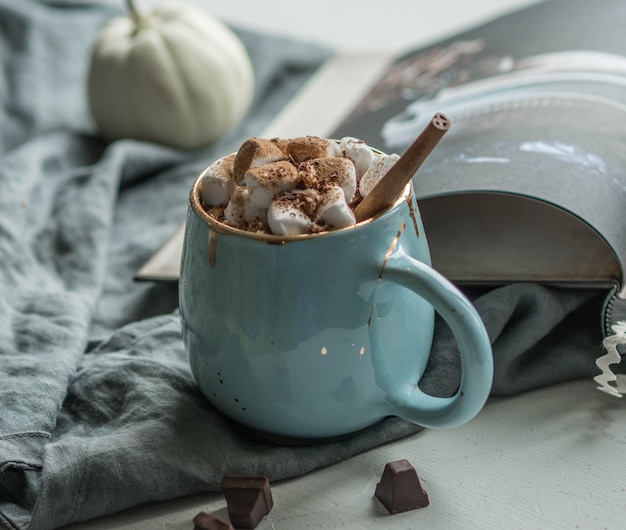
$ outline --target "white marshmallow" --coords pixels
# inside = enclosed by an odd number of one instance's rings
[[[343,157],[344,155],[339,143],[335,141],[330,141],[327,152],[327,157],[333,158],[336,157]]]
[[[244,187],[237,187],[233,193],[224,211],[224,219],[237,227],[243,227],[245,223],[245,200],[247,193],[247,189]]]
[[[301,164],[299,167],[303,181],[307,187],[316,187],[328,182],[336,182],[343,189],[347,203],[354,201],[357,186],[356,171],[353,163],[350,159],[341,157],[333,157],[331,158],[321,158],[309,160]]]
[[[233,177],[233,166],[235,154],[220,159],[214,162],[204,170],[201,176],[200,192],[202,200],[209,206],[218,206],[227,204],[236,186]]]
[[[244,196],[244,203],[245,211],[244,215],[246,222],[251,223],[256,223],[267,224],[267,215],[268,209],[260,207],[254,206],[251,202],[249,193]]]
[[[254,207],[267,209],[276,195],[282,191],[286,191],[294,189],[297,185],[300,179],[297,169],[290,163],[286,161],[280,161],[274,163],[249,169],[245,174],[244,181],[248,190],[250,203]]]
[[[281,148],[281,142],[278,140],[270,140],[258,138],[250,138],[242,144],[234,159],[233,172],[233,177],[236,184],[241,184],[248,169],[273,163],[288,158]]]
[[[316,216],[317,220],[326,225],[336,228],[342,228],[356,224],[356,220],[352,210],[346,201],[343,191],[339,185],[335,184],[331,184],[321,193],[321,197]]]
[[[343,166],[343,171],[339,170],[333,180],[335,182],[340,186],[344,193],[346,201],[350,203],[354,200],[357,187],[357,181],[356,170],[354,164],[350,159],[344,158],[332,158],[328,161],[337,160],[340,166]]]
[[[255,207],[251,203],[249,193],[245,186],[241,186],[236,188],[224,212],[224,219],[237,227],[242,228],[251,223],[256,223],[267,224],[267,209]]]
[[[382,177],[395,163],[400,157],[396,154],[389,155],[380,155],[379,154],[362,177],[359,184],[360,193],[362,197],[366,197]]]
[[[367,170],[376,157],[375,153],[371,149],[363,140],[351,137],[345,137],[340,140],[339,147],[340,155],[348,158],[352,161],[355,167],[357,181],[359,181]]]
[[[294,235],[303,234],[309,232],[313,224],[313,221],[308,213],[315,210],[319,196],[314,190],[298,190],[293,192],[283,193],[271,202],[267,215],[267,222],[272,233],[279,235]]]
[[[340,156],[340,152],[338,148],[337,143],[331,140],[314,136],[292,138],[288,143],[287,150],[288,154],[297,164],[311,159]]]
[[[245,209],[244,198],[248,191],[246,188],[238,186],[232,194],[224,211],[224,219],[230,223],[238,227],[242,227],[245,223]]]

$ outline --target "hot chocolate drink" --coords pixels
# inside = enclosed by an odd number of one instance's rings
[[[203,207],[215,219],[228,225],[245,230],[288,236],[344,228],[356,224],[354,209],[399,158],[396,154],[388,155],[377,153],[361,140],[349,136],[337,141],[311,136],[288,139],[272,139],[250,138],[243,143],[238,152],[219,159],[208,167],[200,176],[200,194]]]

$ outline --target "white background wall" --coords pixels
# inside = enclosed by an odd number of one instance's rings
[[[347,51],[362,50],[400,50],[429,42],[475,25],[488,18],[534,3],[539,0],[387,0],[383,1],[361,0],[316,0],[312,3],[293,0],[186,0],[187,2],[201,5],[214,15],[223,20],[243,27],[295,37],[340,48]],[[151,6],[163,0],[135,0],[138,8]],[[124,0],[108,0],[122,4]]]

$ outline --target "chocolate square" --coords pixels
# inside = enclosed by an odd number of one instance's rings
[[[194,530],[234,530],[232,525],[213,516],[204,512],[199,512],[193,519],[194,526]]]
[[[221,483],[221,489],[226,499],[228,512],[232,525],[237,528],[254,529],[264,517],[269,513],[273,506],[273,501],[269,484],[269,480],[265,477],[253,477],[225,476]]]
[[[375,495],[391,514],[399,513],[428,506],[429,501],[427,492],[423,490],[416,471],[407,459],[393,462],[387,463],[380,481],[376,487]]]

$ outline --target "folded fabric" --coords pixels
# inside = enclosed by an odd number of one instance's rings
[[[346,440],[306,446],[287,446],[254,437],[217,413],[200,395],[190,373],[180,335],[175,284],[133,282],[133,274],[184,218],[188,191],[194,177],[214,159],[236,149],[245,138],[258,134],[329,54],[328,50],[300,42],[238,30],[253,59],[257,84],[253,109],[235,131],[209,148],[189,153],[129,140],[106,144],[96,135],[87,110],[85,80],[89,47],[98,29],[121,10],[109,2],[0,0],[0,341],[0,524],[10,529],[48,529],[118,511],[140,503],[217,489],[224,473],[266,475],[273,481],[298,475],[418,431],[419,427],[393,417]],[[605,293],[549,289],[536,285],[513,285],[482,293],[471,293],[493,341],[496,370],[493,393],[503,395],[595,373],[601,338],[597,315]],[[436,395],[449,395],[459,382],[458,356],[451,332],[438,321],[434,347],[421,387]]]

